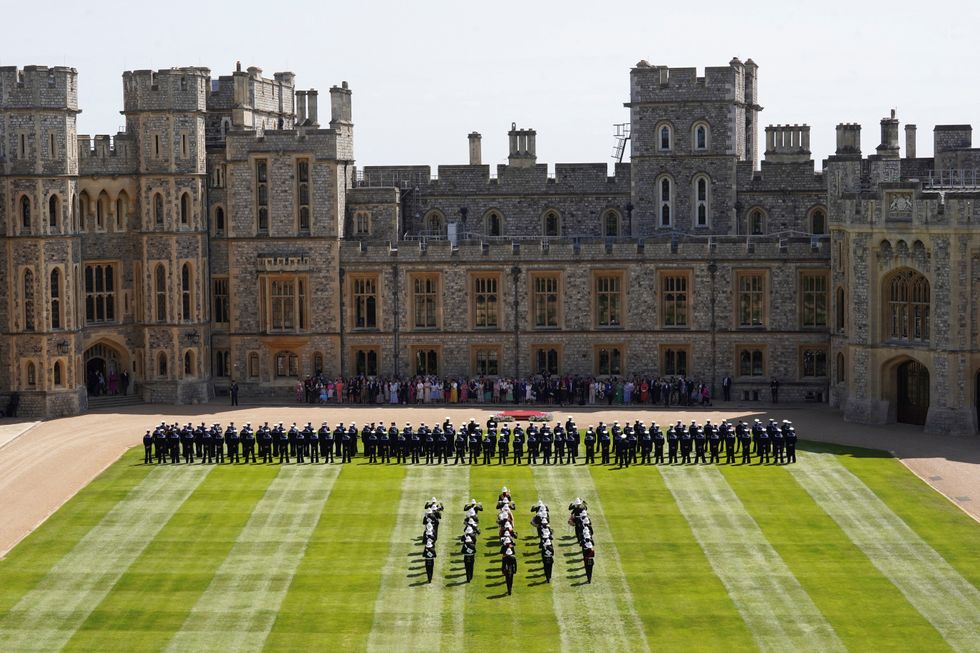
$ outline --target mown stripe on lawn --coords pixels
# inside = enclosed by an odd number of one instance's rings
[[[792,466],[790,473],[865,554],[880,571],[895,584],[913,606],[935,627],[950,646],[959,651],[976,651],[980,645],[980,591],[966,580],[940,555],[887,506],[856,476],[840,464],[832,455],[800,452],[800,464]]]
[[[540,466],[534,468],[535,483],[541,497],[549,506],[556,537],[556,559],[552,581],[552,599],[560,633],[562,651],[650,650],[643,627],[635,608],[633,600],[617,550],[604,515],[600,498],[588,469],[584,467],[564,467]],[[586,500],[596,535],[596,569],[592,584],[585,584],[584,569],[579,582],[572,583],[568,571],[569,566],[579,569],[581,554],[572,529],[566,524],[568,504],[575,498],[572,492]],[[570,531],[572,540],[565,540]],[[561,546],[570,542],[572,546]]]
[[[436,568],[448,568],[456,530],[451,514],[461,508],[469,492],[469,470],[468,466],[452,467],[410,467],[403,482],[388,556],[382,572],[382,583],[375,602],[374,619],[367,645],[368,651],[439,651],[443,643],[442,622],[444,611],[462,611],[464,598],[461,592],[448,592],[441,582],[427,585],[421,555],[422,547],[418,540],[422,533],[422,518],[425,502],[435,495],[444,505],[445,510],[437,544]],[[447,650],[460,650],[462,631],[448,641]]]
[[[765,651],[841,651],[846,650],[831,625],[821,613],[782,559],[771,545],[719,471],[712,467],[684,466],[658,468],[716,574],[720,578],[760,648]]]
[[[340,471],[340,466],[297,466],[283,466],[264,494],[207,588],[167,647],[168,651],[197,651],[216,650],[257,651],[262,649],[296,569],[303,557],[309,537],[316,526],[323,506]]]
[[[153,470],[117,504],[71,550],[54,565],[45,577],[0,620],[0,650],[10,653],[17,651],[55,651],[61,649],[88,616],[211,470],[211,466],[170,466]]]

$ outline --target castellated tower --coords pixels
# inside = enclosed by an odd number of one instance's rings
[[[141,392],[144,401],[192,402],[207,400],[209,369],[206,355],[209,332],[208,272],[207,255],[205,121],[210,72],[204,68],[178,68],[157,71],[143,70],[123,73],[126,132],[135,145],[135,194],[138,211],[134,226],[136,233],[133,274],[134,324],[144,326],[134,334],[139,341],[130,343],[138,376],[142,377]]]
[[[0,285],[6,297],[0,304],[0,322],[6,337],[0,339],[0,392],[17,394],[23,416],[56,416],[73,414],[85,408],[84,373],[78,352],[81,317],[77,291],[80,281],[80,253],[77,191],[78,175],[78,155],[76,143],[77,74],[74,68],[60,67],[28,66],[20,70],[14,67],[0,67],[0,235],[4,261],[0,266]]]

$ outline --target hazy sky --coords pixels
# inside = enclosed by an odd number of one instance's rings
[[[811,145],[816,161],[834,152],[834,126],[840,122],[861,122],[865,155],[879,143],[878,121],[894,106],[901,121],[919,125],[918,156],[931,156],[934,124],[980,122],[979,44],[980,0],[866,2],[855,0],[661,3],[460,1],[347,2],[237,1],[226,8],[217,2],[173,0],[158,3],[49,0],[40,5],[23,2],[6,4],[0,65],[69,65],[78,68],[80,89],[79,133],[115,133],[121,124],[123,70],[194,65],[208,66],[215,77],[232,72],[236,61],[261,67],[267,75],[284,69],[296,72],[299,88],[326,89],[347,79],[354,93],[355,153],[359,165],[466,163],[468,131],[482,132],[484,163],[505,163],[509,124],[537,129],[538,162],[611,162],[613,123],[628,121],[628,70],[639,60],[679,67],[724,66],[734,56],[758,63],[762,124],[805,123],[811,125]]]

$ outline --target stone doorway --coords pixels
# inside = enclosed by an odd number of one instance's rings
[[[908,361],[898,366],[897,375],[896,417],[898,422],[920,425],[924,425],[926,420],[930,403],[930,387],[929,372],[927,368],[917,361]]]
[[[124,370],[118,352],[113,348],[101,342],[89,348],[85,353],[86,386],[89,396],[100,396],[110,394],[115,394],[119,392],[120,377]]]

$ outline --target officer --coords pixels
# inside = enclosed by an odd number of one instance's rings
[[[679,436],[674,426],[668,426],[666,437],[668,448],[668,464],[676,464],[678,461]]]
[[[166,431],[163,423],[154,430],[154,445],[157,464],[162,464],[167,461],[168,444]]]
[[[715,426],[711,424],[710,420],[707,420],[704,429],[708,441],[709,453],[709,462],[716,464],[720,463],[720,453],[719,449],[721,442],[721,438],[719,433]]]
[[[570,417],[566,422],[565,431],[566,429],[566,438],[569,460],[569,464],[577,464],[577,460],[579,453],[579,449],[581,441],[581,436],[575,423]]]
[[[691,464],[691,453],[693,441],[693,434],[678,421],[675,427],[675,432],[680,430],[680,438],[681,460],[682,464]]]
[[[541,546],[542,560],[543,567],[545,578],[547,583],[551,582],[554,560],[554,549],[551,539],[544,539]]]
[[[212,427],[211,432],[211,436],[214,449],[214,457],[215,463],[223,464],[225,461],[225,445],[223,432],[219,424],[215,423]]]
[[[455,456],[454,459],[454,464],[466,464],[467,437],[465,427],[455,434],[454,443]]]
[[[741,464],[750,464],[751,444],[752,437],[748,427],[744,421],[740,420],[738,424],[735,428],[736,435],[741,453]]]
[[[168,429],[169,435],[169,445],[171,464],[178,464],[180,460],[180,456],[181,442],[179,429],[175,425],[171,425]]]
[[[476,542],[473,534],[469,533],[465,533],[461,536],[462,544],[462,548],[461,552],[463,557],[467,584],[471,582],[473,578],[474,567],[476,551]]]
[[[497,438],[498,460],[498,465],[506,464],[509,456],[509,446],[508,435],[503,432],[503,429]]]
[[[565,464],[565,451],[566,447],[565,432],[563,427],[560,422],[555,425],[553,432],[555,455],[555,461],[559,464]]]
[[[207,463],[212,464],[214,460],[214,447],[211,429],[207,428],[206,429],[202,423],[201,427],[202,433],[202,447],[203,455],[201,459],[202,464]]]
[[[548,465],[553,464],[552,455],[553,443],[554,437],[549,426],[546,424],[540,429],[540,442],[542,457],[542,461],[544,465]]]
[[[759,419],[755,419],[751,427],[753,447],[752,453],[756,454],[760,454],[760,441],[763,430],[764,430]]]
[[[420,463],[420,458],[422,443],[423,432],[420,430],[424,427],[424,423],[421,428],[413,430],[410,437],[410,445],[411,461],[414,465]]]
[[[394,435],[392,441],[392,445],[396,459],[396,463],[401,464],[406,463],[405,455],[407,452],[407,437],[403,431],[398,429],[393,421],[389,427],[389,438],[394,430]]]
[[[606,465],[610,464],[610,437],[607,426],[602,422],[600,421],[596,431],[601,452],[601,464]]]
[[[522,465],[523,459],[525,436],[523,429],[518,424],[513,431],[513,465]]]
[[[254,463],[257,462],[255,454],[255,436],[250,423],[246,423],[241,435],[241,441],[244,457],[246,463],[250,462]]]
[[[485,465],[490,465],[492,462],[492,457],[496,447],[496,430],[491,426],[492,420],[488,420],[488,429],[482,441],[483,463]]]
[[[517,570],[517,561],[513,546],[509,545],[504,548],[502,559],[502,567],[501,571],[505,578],[507,587],[507,594],[511,595],[512,592],[513,580]]]
[[[427,583],[431,584],[434,570],[434,562],[436,555],[434,539],[426,539],[423,554],[423,558],[425,562],[425,568],[427,579]]]
[[[640,429],[640,450],[641,454],[640,459],[641,464],[650,464],[653,447],[653,438],[651,433],[641,422]]]
[[[423,450],[425,456],[426,464],[433,464],[436,460],[436,444],[435,435],[433,431],[423,424],[421,429],[422,433],[421,434]]]
[[[233,421],[231,422],[225,432],[225,439],[227,448],[228,462],[231,463],[236,463],[240,462],[239,453],[239,435]]]
[[[391,438],[389,435],[388,430],[379,422],[376,432],[377,443],[379,459],[381,463],[390,463],[390,446]]]
[[[437,425],[433,430],[435,438],[436,455],[435,460],[437,464],[448,464],[449,460],[450,446],[449,442],[453,434],[452,425],[440,427]],[[447,432],[446,428],[450,429],[450,432]]]
[[[706,463],[705,453],[706,447],[706,439],[704,431],[693,420],[688,430],[693,432],[691,434],[694,440],[695,452],[694,463]]]
[[[528,465],[538,465],[539,439],[539,434],[536,425],[530,423],[527,433]]]
[[[297,464],[303,464],[305,460],[306,441],[304,432],[298,429],[294,423],[290,430],[290,434],[292,441],[292,449],[296,458]]]
[[[297,440],[297,436],[299,431],[294,421],[288,431],[288,445],[289,455],[295,457],[297,456],[296,446]]]
[[[790,421],[784,421],[783,426],[783,430],[786,450],[787,462],[790,463],[796,463],[796,458],[797,436],[795,429]]]
[[[721,424],[719,428],[721,436],[725,444],[726,462],[728,464],[735,464],[736,436],[736,432],[730,423],[726,421]]]
[[[333,432],[329,427],[326,422],[323,422],[318,433],[322,458],[324,463],[330,463],[334,462],[334,445],[333,441],[334,437]]]
[[[623,434],[622,429],[618,421],[614,421],[612,428],[610,430],[610,435],[612,452],[618,462],[620,460],[619,447],[621,443],[621,437]]]
[[[654,422],[650,426],[651,437],[653,442],[654,456],[653,458],[654,464],[664,464],[664,449],[665,437],[659,426]]]
[[[350,438],[347,443],[351,450],[349,456],[351,458],[358,455],[358,433],[355,423],[351,422],[348,427],[348,434]]]
[[[351,463],[351,458],[352,446],[351,442],[352,436],[349,429],[343,429],[342,427],[341,438],[341,463]],[[356,427],[354,430],[356,436]]]
[[[344,435],[347,432],[342,423],[338,423],[334,430],[334,456],[343,459]]]
[[[785,444],[784,435],[782,429],[774,426],[771,435],[771,441],[772,445],[774,462],[781,464],[784,464],[784,452]]]
[[[587,429],[584,440],[585,446],[585,464],[595,464],[595,451],[596,435],[593,426],[590,425]]]
[[[189,464],[194,462],[194,432],[188,423],[180,430],[183,449],[184,462]]]
[[[147,430],[142,439],[144,447],[144,464],[151,464],[153,457],[153,447],[154,437],[150,430]]]
[[[377,463],[378,461],[377,455],[378,439],[375,428],[373,428],[362,430],[362,438],[364,442],[365,454],[367,455],[369,463]]]
[[[768,428],[765,428],[760,425],[758,439],[758,449],[759,461],[769,463],[770,461],[770,445],[771,447],[770,434]]]
[[[626,442],[627,448],[627,465],[632,464],[636,464],[637,460],[638,444],[640,436],[639,429],[643,426],[638,421],[629,431]]]
[[[308,422],[304,428],[304,432],[308,455],[309,459],[311,463],[320,463],[320,456],[318,442],[318,433],[313,427],[311,422]]]
[[[594,559],[595,553],[594,546],[591,540],[587,540],[583,546],[583,558],[587,581],[587,583],[591,584],[592,580],[594,564]]]
[[[273,462],[272,449],[273,436],[267,422],[259,428],[258,437],[260,454],[264,463],[268,464]]]
[[[204,426],[203,423],[201,425],[193,430],[194,438],[194,449],[196,458],[203,459],[204,455],[203,448],[203,438]]]
[[[283,428],[281,423],[277,425],[275,431],[276,439],[279,444],[278,448],[279,454],[279,463],[282,464],[284,460],[287,464],[290,463],[289,442],[289,437],[287,432]]]
[[[616,438],[614,442],[614,447],[616,459],[616,462],[619,468],[628,467],[628,453],[627,436],[626,432],[621,430]],[[632,431],[631,427],[626,427],[631,431]]]

